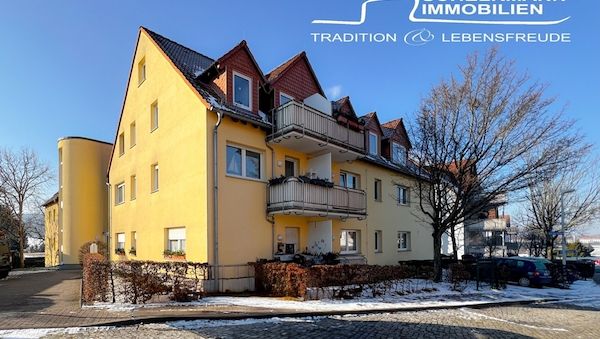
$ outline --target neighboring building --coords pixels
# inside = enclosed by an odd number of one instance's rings
[[[502,257],[512,255],[517,255],[516,239],[517,233],[516,228],[511,227],[510,216],[504,214],[504,207],[507,202],[503,196],[494,203],[490,205],[487,211],[480,214],[479,218],[465,221],[465,254],[469,254],[478,257],[487,256]]]
[[[264,75],[244,41],[218,59],[212,59],[142,27],[139,35],[109,168],[112,259],[168,260],[169,254],[184,254],[187,260],[220,265],[242,265],[260,258],[285,257],[300,252],[320,253],[340,252],[346,262],[367,262],[371,264],[395,264],[400,260],[432,259],[431,229],[418,221],[419,210],[414,193],[415,179],[407,153],[411,145],[401,119],[381,125],[375,112],[358,119],[348,97],[332,102],[328,100],[304,52]]]
[[[58,140],[59,178],[59,190],[57,200],[54,196],[44,204],[46,218],[45,222],[46,236],[46,266],[79,264],[78,256],[80,247],[85,243],[91,241],[106,241],[104,234],[108,229],[108,188],[106,182],[106,175],[109,161],[112,150],[112,144],[81,137],[66,137]]]
[[[58,266],[60,263],[59,225],[58,221],[59,215],[59,206],[58,202],[59,198],[59,193],[57,192],[42,205],[44,208],[45,239],[44,243],[45,253],[45,266],[48,267]]]
[[[600,235],[583,235],[578,240],[584,245],[591,246],[595,250],[591,253],[592,255],[593,256],[600,256]]]

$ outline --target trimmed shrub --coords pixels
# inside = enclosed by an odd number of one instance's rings
[[[340,287],[333,297],[342,298],[351,298],[361,294],[366,286],[370,287],[373,293],[389,285],[384,284],[411,277],[410,272],[405,266],[350,265],[317,265],[309,267],[305,267],[292,263],[270,262],[272,263],[255,263],[255,271],[256,287],[258,291],[274,296],[300,297],[304,298],[308,288]]]
[[[80,247],[78,257],[80,265],[83,265],[84,257],[85,255],[90,253],[90,246],[95,243],[98,247],[98,254],[102,255],[104,256],[108,254],[108,249],[106,243],[105,243],[101,241],[89,241],[91,242],[87,242]]]
[[[108,293],[109,283],[109,264],[101,254],[97,253],[89,253],[83,256],[83,293],[82,298],[84,302],[90,302],[96,300],[106,302]]]
[[[469,279],[472,277],[466,268],[462,263],[453,263],[449,265],[448,277],[448,281],[452,284],[452,290],[456,291],[461,292],[465,290],[468,284]]]
[[[129,261],[108,262],[100,254],[86,254],[84,261],[84,293],[83,302],[106,301],[112,296],[112,301],[118,300],[133,304],[146,303],[156,296],[167,295],[172,299],[178,301],[188,301],[197,300],[203,296],[203,287],[201,282],[209,278],[209,267],[207,263],[173,262]]]

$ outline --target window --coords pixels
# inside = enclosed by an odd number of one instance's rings
[[[377,179],[375,179],[374,184],[374,200],[377,201],[382,201],[382,189],[381,180]]]
[[[151,106],[151,132],[157,129],[159,125],[159,111],[158,102],[154,102]]]
[[[383,252],[382,249],[382,232],[381,230],[377,230],[374,234],[374,249],[375,253],[379,253]]]
[[[242,75],[234,72],[233,78],[234,94],[234,104],[240,107],[244,108],[248,110],[252,110],[252,95],[251,97],[252,89],[251,78]]]
[[[135,252],[137,248],[137,234],[134,230],[134,232],[131,232],[131,250]]]
[[[372,155],[378,155],[378,135],[371,132],[369,132],[369,153]]]
[[[159,168],[158,164],[155,164],[151,166],[151,192],[155,192],[159,190]]]
[[[131,200],[135,200],[136,199],[137,189],[137,182],[136,175],[132,175],[130,178],[130,198]]]
[[[340,253],[345,254],[358,253],[359,231],[353,230],[342,230],[340,240]]]
[[[135,121],[130,124],[130,148],[134,147],[136,144],[136,125]]]
[[[125,233],[117,233],[116,236],[117,241],[116,242],[116,249],[125,249]]]
[[[289,102],[294,100],[294,98],[293,97],[286,94],[282,92],[280,92],[280,106],[282,106]]]
[[[393,141],[392,146],[392,161],[397,164],[405,165],[406,163],[406,151],[405,147]]]
[[[411,239],[410,232],[399,231],[398,234],[398,251],[409,251],[410,249],[410,245]]]
[[[138,63],[138,85],[140,85],[145,81],[146,77],[146,65],[145,58],[141,58],[143,59]]]
[[[167,229],[167,249],[172,252],[181,251],[185,252],[186,238],[186,232],[185,228],[181,227],[182,228],[171,228]]]
[[[118,140],[119,146],[119,154],[120,156],[124,155],[125,151],[125,137],[124,133],[121,133],[119,136]]]
[[[409,203],[409,189],[406,187],[398,185],[397,187],[398,197],[398,204],[403,205],[408,205]]]
[[[288,158],[286,156],[285,163],[285,175],[286,177],[297,176],[298,174],[298,162],[296,159]]]
[[[262,179],[262,157],[261,153],[233,146],[227,146],[226,157],[227,155],[226,173],[230,175],[245,177],[253,179]]]
[[[341,172],[340,175],[340,186],[353,189],[358,189],[359,185],[359,183],[358,176],[350,173],[345,172]]]
[[[125,183],[121,183],[116,186],[115,195],[115,204],[118,205],[124,203],[125,199]]]

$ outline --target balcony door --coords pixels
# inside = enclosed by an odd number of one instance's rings
[[[285,254],[294,254],[298,252],[299,252],[299,228],[297,227],[286,227],[285,232]]]
[[[288,177],[297,177],[298,175],[298,160],[292,158],[286,157],[285,160],[285,176]]]

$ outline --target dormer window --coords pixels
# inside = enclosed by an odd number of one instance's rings
[[[379,139],[377,134],[370,132],[369,133],[369,154],[374,155],[378,155],[378,147]]]
[[[392,161],[397,164],[405,165],[406,163],[406,151],[405,147],[399,144],[400,143],[393,142],[392,147]]]
[[[288,95],[283,92],[280,92],[280,106],[282,106],[288,103],[289,102],[294,100],[294,98],[292,96]]]
[[[252,89],[252,79],[243,75],[234,72],[233,77],[233,84],[234,88],[233,97],[234,103],[235,105],[248,110],[252,110],[252,95],[251,97]]]

